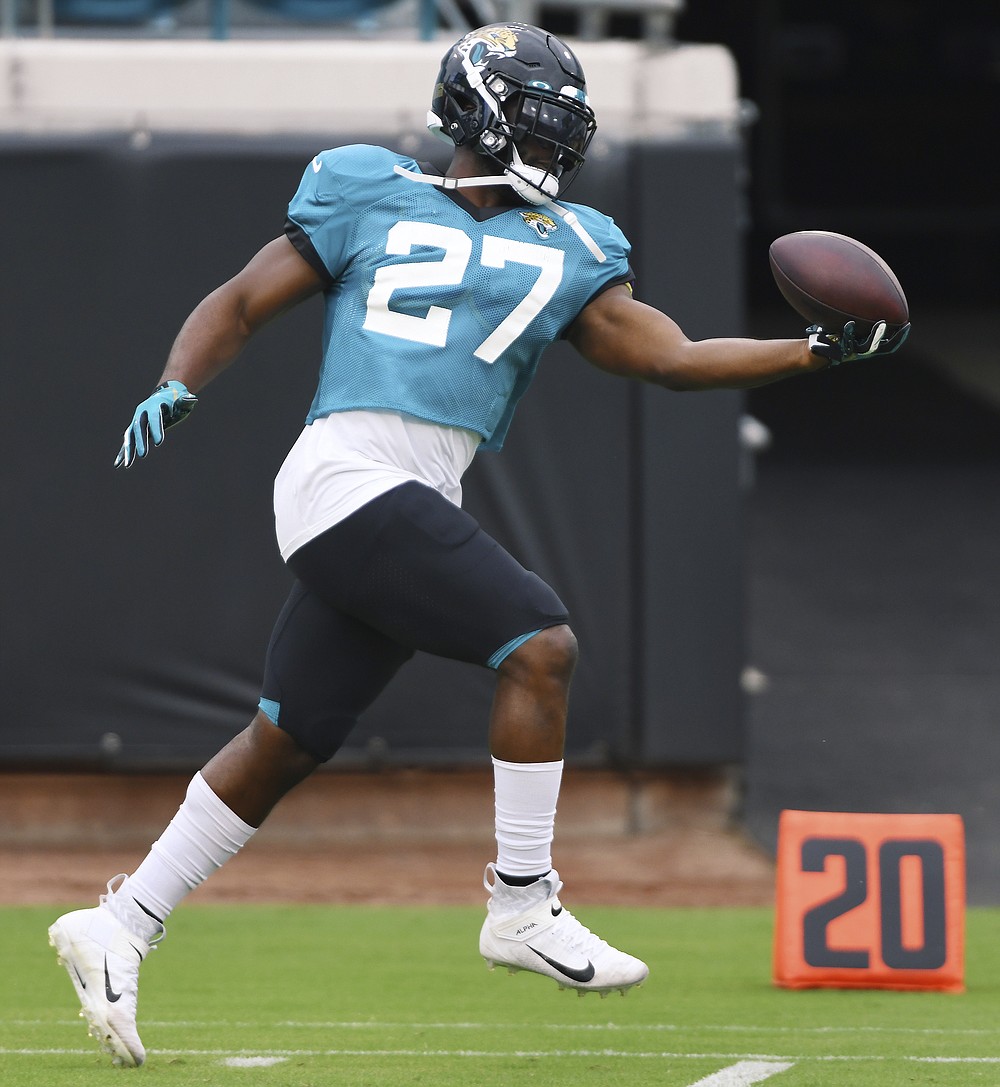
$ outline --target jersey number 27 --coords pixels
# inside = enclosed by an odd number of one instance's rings
[[[392,255],[410,255],[414,246],[437,248],[444,253],[440,260],[403,262],[378,268],[369,294],[364,328],[406,340],[441,347],[446,345],[452,310],[431,304],[425,317],[403,313],[389,307],[393,292],[456,285],[462,282],[472,256],[472,240],[463,230],[434,223],[401,220],[388,231],[386,253]],[[502,269],[509,263],[538,267],[539,274],[528,292],[473,353],[478,358],[491,364],[518,338],[554,295],[562,279],[564,254],[562,250],[495,236],[483,236],[479,262],[484,268]]]

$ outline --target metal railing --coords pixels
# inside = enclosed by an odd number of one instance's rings
[[[57,34],[59,21],[55,0],[36,0],[30,5],[20,0],[0,0],[0,37],[14,37],[24,29],[29,29],[34,36],[50,38]],[[417,7],[417,27],[420,37],[427,40],[433,37],[440,17],[448,25],[461,26],[463,17],[455,0],[419,0]],[[233,16],[234,5],[230,0],[208,0],[208,16],[205,26],[206,36],[219,40],[228,39],[239,22]],[[79,18],[74,20],[74,26],[108,27],[114,26],[119,35],[124,24],[115,24],[110,20],[95,19],[91,21]],[[131,27],[136,36],[143,36],[148,28],[140,22]],[[329,19],[316,19],[316,26],[327,25],[339,21],[332,15]],[[357,10],[344,16],[344,23],[358,18]],[[184,0],[180,0],[173,6],[180,8],[184,6]],[[272,13],[281,19],[281,11]],[[290,18],[286,21],[291,24],[297,21]],[[158,33],[162,33],[162,28],[157,26]]]
[[[618,13],[639,17],[644,40],[659,44],[671,38],[676,17],[684,9],[685,0],[546,0],[544,7],[573,11],[577,18],[577,36],[587,40],[598,40],[607,37],[611,18]],[[469,17],[473,15],[476,26],[506,19],[538,24],[542,16],[542,0],[469,0],[462,6],[455,0],[417,0],[416,29],[421,40],[432,40],[440,25],[460,33],[472,28]],[[26,26],[38,37],[53,37],[57,32],[58,16],[55,0],[34,0],[30,5],[21,0],[0,0],[0,37],[14,37]],[[234,17],[232,0],[209,0],[206,36],[220,40],[230,38],[238,22]],[[137,37],[146,29],[140,24],[134,28]],[[317,20],[317,25],[338,21],[332,17],[328,20]],[[344,18],[345,23],[358,16],[355,12]],[[177,7],[184,7],[184,0],[178,0]]]
[[[16,35],[20,21],[20,5],[19,0],[0,0],[0,33],[5,37],[11,37]],[[55,24],[54,7],[54,0],[36,0],[35,11],[37,31],[40,36],[50,37],[53,33]]]

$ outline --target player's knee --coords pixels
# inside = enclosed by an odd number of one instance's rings
[[[301,737],[288,729],[278,726],[262,712],[258,712],[247,731],[248,742],[260,760],[271,766],[276,774],[294,778],[307,776],[325,758],[314,750],[307,737]]]
[[[568,624],[542,629],[510,655],[500,667],[500,672],[509,678],[526,685],[542,682],[555,682],[568,687],[578,659],[578,647],[576,638]]]

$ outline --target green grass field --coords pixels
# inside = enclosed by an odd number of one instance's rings
[[[508,1087],[512,1084],[677,1087],[739,1087],[758,1082],[779,1087],[891,1087],[895,1085],[1000,1085],[1000,910],[971,910],[968,916],[966,994],[776,990],[770,983],[770,910],[579,910],[582,919],[608,938],[647,959],[652,978],[627,997],[578,997],[537,976],[488,971],[476,952],[480,910],[331,907],[231,907],[191,905],[171,917],[166,942],[144,965],[140,993],[140,1029],[150,1057],[140,1071],[114,1069],[86,1033],[68,980],[47,944],[46,927],[61,910],[32,907],[0,909],[3,984],[0,990],[0,1082],[7,1087],[81,1087],[134,1076],[149,1084],[225,1087],[406,1087]]]

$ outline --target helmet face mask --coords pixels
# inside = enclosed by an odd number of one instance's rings
[[[531,203],[547,202],[568,186],[582,165],[597,123],[588,102],[583,71],[573,53],[557,37],[525,24],[496,24],[469,33],[445,54],[428,117],[429,129],[454,146],[469,146],[502,168],[516,192]]]
[[[511,119],[514,143],[524,159],[526,153],[545,158],[548,151],[549,167],[558,175],[564,173],[574,174],[582,165],[587,148],[597,126],[589,106],[580,105],[562,96],[554,100],[550,92],[531,89],[519,92],[514,103],[517,113]],[[534,165],[545,166],[544,161]]]

